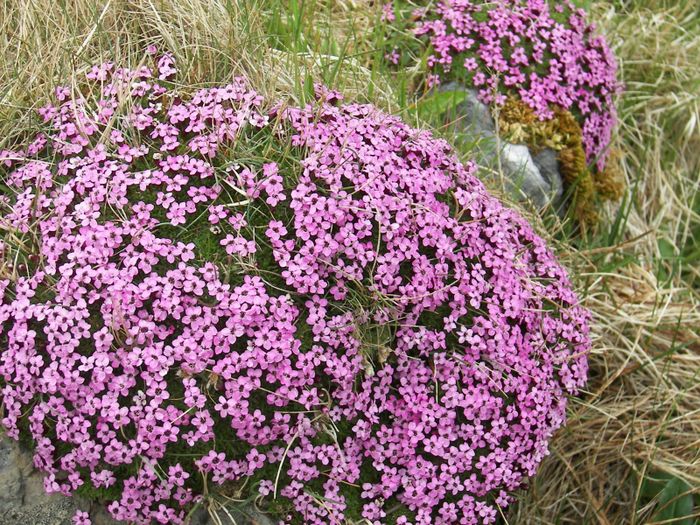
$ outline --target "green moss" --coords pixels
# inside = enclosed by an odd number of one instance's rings
[[[543,121],[537,118],[533,110],[519,99],[515,97],[509,97],[504,105],[499,111],[499,128],[503,137],[510,142],[526,144],[532,151],[537,152],[545,148],[550,148],[558,152],[561,172],[568,196],[570,211],[579,224],[584,228],[594,228],[598,221],[597,205],[600,200],[618,200],[623,192],[622,176],[619,172],[619,164],[614,156],[609,160],[607,169],[600,173],[594,168],[587,165],[582,130],[575,116],[569,111],[555,107],[553,118]]]

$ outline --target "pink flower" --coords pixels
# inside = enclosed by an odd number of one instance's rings
[[[74,515],[71,520],[74,525],[91,525],[91,520],[88,513],[84,511],[78,510]]]
[[[489,195],[475,176],[476,164],[459,162],[446,143],[368,105],[342,104],[339,94],[318,86],[316,104],[279,109],[272,125],[262,118],[260,97],[238,79],[225,87],[169,91],[175,65],[166,53],[152,69],[97,68],[91,81],[102,100],[77,102],[61,89],[42,138],[32,138],[0,168],[10,191],[0,199],[0,213],[10,231],[33,232],[38,258],[11,279],[0,279],[1,423],[13,439],[25,433],[35,444],[35,466],[45,472],[45,490],[69,494],[88,482],[114,495],[106,507],[115,519],[140,524],[182,524],[192,505],[220,485],[276,471],[280,478],[251,484],[245,497],[284,498],[292,520],[317,525],[347,521],[347,486],[361,486],[358,503],[367,522],[381,524],[396,505],[397,523],[493,522],[513,491],[534,474],[553,432],[565,422],[566,397],[585,384],[589,314],[580,307],[563,268],[524,219]],[[258,134],[262,125],[272,151],[296,155],[243,166],[230,154],[231,133]],[[96,107],[114,108],[114,119],[90,121]],[[0,236],[0,263],[15,256],[12,245]],[[132,89],[133,107],[120,101],[125,89]],[[78,512],[73,523],[90,523],[86,512]],[[167,151],[196,145],[188,156]]]

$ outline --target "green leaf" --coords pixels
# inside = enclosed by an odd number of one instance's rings
[[[427,116],[441,116],[450,109],[455,107],[466,99],[467,93],[463,91],[445,91],[441,92],[437,92],[417,103],[417,109],[420,115]]]
[[[658,240],[658,245],[661,256],[665,259],[672,259],[676,257],[676,248],[672,243],[667,240],[662,238]]]
[[[646,476],[642,484],[640,494],[646,501],[650,501],[656,497],[663,489],[668,482],[674,478],[670,475],[662,472],[658,472],[654,474]]]
[[[691,488],[685,481],[667,474],[661,474],[646,479],[642,488],[642,496],[647,500],[657,499],[657,510],[653,517],[653,521],[668,521],[676,525],[693,525],[694,498]]]

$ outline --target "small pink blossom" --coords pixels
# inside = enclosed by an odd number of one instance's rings
[[[78,510],[74,515],[71,520],[74,525],[91,525],[91,520],[88,513],[84,511]]]
[[[317,85],[318,101],[307,106],[279,109],[270,123],[261,112],[262,100],[242,79],[189,93],[165,80],[175,76],[174,60],[167,53],[136,70],[98,66],[88,80],[101,97],[98,101],[75,100],[67,88],[56,90],[56,105],[42,111],[48,121],[40,137],[32,137],[15,152],[2,152],[1,178],[11,190],[0,198],[0,264],[17,259],[16,232],[33,233],[32,252],[22,272],[0,281],[0,403],[3,407],[2,425],[11,438],[25,437],[35,443],[34,465],[45,473],[45,490],[69,495],[85,485],[109,489],[108,511],[115,519],[138,524],[182,524],[194,504],[224,483],[250,487],[244,497],[283,498],[291,516],[276,516],[284,523],[345,523],[350,496],[367,522],[381,525],[392,512],[401,524],[492,523],[513,492],[535,473],[553,433],[565,422],[566,396],[577,392],[587,379],[588,313],[580,306],[563,267],[523,218],[494,199],[476,177],[476,164],[460,162],[445,142],[369,105],[343,104],[340,94]],[[296,157],[264,159],[232,153],[231,142],[259,132],[262,125],[274,152],[291,151]],[[101,120],[95,108],[113,108],[115,119]],[[133,105],[121,103],[125,89],[133,89]],[[75,514],[73,523],[90,523],[83,511]]]

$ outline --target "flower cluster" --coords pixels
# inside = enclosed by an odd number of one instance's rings
[[[595,33],[595,26],[587,23],[585,12],[574,6],[570,0],[498,0],[487,2],[480,0],[439,0],[433,7],[412,10],[409,24],[415,34],[428,39],[432,47],[426,63],[432,72],[428,80],[429,84],[438,83],[444,76],[455,75],[476,87],[485,103],[503,104],[507,94],[515,94],[544,120],[554,118],[553,105],[571,111],[581,120],[584,144],[588,163],[596,162],[599,170],[604,170],[611,133],[617,121],[614,99],[620,88],[616,75],[616,61],[604,38]],[[398,50],[389,54],[389,60],[398,61]]]
[[[475,165],[459,163],[447,144],[367,105],[335,105],[340,95],[319,89],[319,102],[302,108],[275,107],[265,112],[262,99],[241,80],[186,96],[169,82],[176,70],[171,55],[154,56],[156,66],[131,70],[105,64],[93,68],[82,83],[55,91],[57,102],[39,110],[47,128],[33,142],[1,153],[5,194],[0,199],[0,392],[4,412],[1,423],[12,438],[29,437],[35,446],[34,465],[45,472],[45,490],[67,494],[87,488],[103,495],[114,518],[137,523],[183,523],[187,510],[221,485],[273,504],[279,523],[325,524],[364,519],[373,524],[490,524],[547,453],[548,440],[565,419],[566,393],[574,393],[585,383],[589,315],[579,305],[563,268],[523,218],[491,197],[475,176]],[[90,522],[81,513],[73,521]]]

